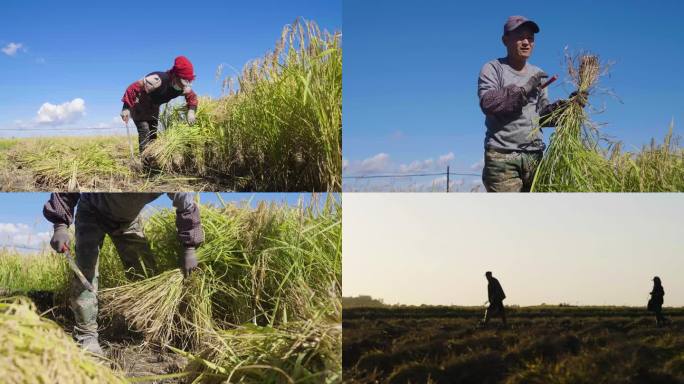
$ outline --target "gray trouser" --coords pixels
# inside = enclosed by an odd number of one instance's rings
[[[126,277],[131,279],[152,274],[155,267],[155,263],[152,252],[144,235],[139,217],[129,223],[118,223],[107,219],[82,201],[78,207],[75,220],[75,231],[76,263],[86,277],[97,291],[98,287],[98,276],[99,254],[103,244],[105,233],[109,235],[115,247],[126,272]],[[87,290],[74,274],[71,279],[70,290],[70,305],[75,317],[74,337],[79,341],[89,337],[97,337],[97,324],[98,302],[96,294]]]
[[[156,140],[157,136],[157,132],[158,120],[152,120],[148,121],[134,121],[138,132],[139,152],[141,155],[146,147],[151,141]]]

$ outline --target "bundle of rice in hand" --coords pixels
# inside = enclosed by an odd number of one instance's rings
[[[10,384],[43,383],[127,383],[125,379],[105,365],[102,361],[82,350],[57,324],[38,315],[33,304],[26,298],[14,297],[0,300],[0,362],[1,382]]]
[[[598,56],[586,54],[577,58],[567,57],[569,76],[576,89],[575,94],[561,107],[556,110],[547,118],[556,123],[555,132],[551,135],[550,144],[537,170],[533,183],[532,190],[541,192],[564,191],[568,192],[609,191],[620,189],[614,170],[599,143],[598,131],[591,123],[583,107],[592,92],[601,72]]]
[[[198,345],[204,332],[213,329],[210,288],[207,282],[205,272],[198,270],[185,280],[179,268],[161,273],[154,277],[103,290],[100,295],[103,304],[101,314],[106,317],[111,317],[117,314],[123,315],[132,329],[143,333],[146,342],[163,346],[172,343],[183,348],[192,345]]]

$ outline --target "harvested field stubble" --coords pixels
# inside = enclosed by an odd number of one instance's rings
[[[684,347],[683,326],[684,310],[680,308],[665,308],[665,313],[673,323],[663,328],[656,327],[654,317],[643,308],[623,307],[546,307],[510,308],[508,328],[500,328],[495,319],[489,328],[481,329],[476,326],[483,313],[481,308],[424,307],[420,308],[357,308],[344,310],[343,362],[346,383],[424,383],[530,383],[534,384],[607,383],[677,383],[684,380],[684,371],[681,364]]]

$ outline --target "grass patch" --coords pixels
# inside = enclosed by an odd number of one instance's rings
[[[184,120],[185,109],[180,107],[167,109],[162,119],[168,128],[146,151],[165,172],[193,173],[232,180],[237,190],[274,191],[338,191],[341,187],[341,159],[342,59],[341,34],[321,31],[314,22],[298,20],[291,25],[286,26],[274,50],[264,56],[247,64],[237,79],[229,78],[223,83],[229,92],[224,97],[214,100],[204,98],[200,101],[195,126],[189,127]]]
[[[0,291],[12,293],[27,293],[33,291],[43,291],[59,293],[65,293],[68,285],[69,268],[63,256],[50,253],[28,255],[10,251],[0,252]]]

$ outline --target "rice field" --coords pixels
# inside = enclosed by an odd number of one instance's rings
[[[582,107],[582,93],[589,95],[596,93],[600,77],[608,72],[607,65],[601,63],[596,55],[582,54],[574,57],[567,56],[567,67],[570,80],[579,94],[570,99],[568,103],[551,114],[548,119],[556,122],[556,127],[551,136],[549,145],[539,166],[532,187],[532,191],[543,192],[671,192],[684,191],[684,149],[679,144],[678,138],[673,135],[674,123],[671,124],[662,144],[658,144],[655,139],[639,151],[625,152],[620,142],[608,140],[590,119],[587,107]]]
[[[298,19],[290,25],[285,26],[273,49],[262,57],[248,62],[240,74],[223,78],[222,96],[218,98],[201,97],[194,126],[189,126],[186,121],[186,109],[176,104],[165,106],[161,116],[159,137],[141,154],[155,165],[152,173],[142,170],[137,150],[137,138],[133,135],[135,151],[132,161],[126,136],[86,137],[44,137],[0,140],[0,191],[153,191],[186,190],[199,191],[318,191],[340,191],[342,159],[341,150],[342,69],[341,32],[321,31],[314,21]],[[222,78],[222,67],[218,67],[217,80]]]
[[[495,318],[486,329],[477,326],[484,313],[483,308],[461,307],[350,308],[345,307],[343,318],[343,360],[346,383],[525,383],[529,384],[638,383],[681,383],[684,379],[684,308],[664,308],[664,313],[672,322],[668,325],[656,328],[654,316],[644,308],[624,307],[566,307],[552,306],[508,308],[508,328],[500,327]]]
[[[342,67],[341,33],[322,31],[314,22],[298,19],[291,25],[286,26],[274,49],[261,58],[247,63],[239,76],[224,78],[224,96],[215,100],[205,98],[200,100],[196,124],[190,128],[184,121],[185,109],[178,107],[168,108],[160,119],[169,127],[145,152],[153,157],[163,171],[233,179],[236,190],[269,191],[340,191],[341,184],[342,157],[341,153]],[[222,67],[218,68],[217,77],[221,76]]]
[[[333,195],[324,202],[313,199],[310,205],[291,206],[261,203],[255,209],[245,205],[225,204],[220,207],[201,205],[201,214],[206,241],[198,250],[201,269],[185,280],[176,265],[179,248],[175,227],[175,212],[161,209],[146,220],[144,229],[157,259],[159,274],[143,280],[128,281],[112,244],[107,239],[100,254],[100,324],[113,324],[122,320],[134,335],[137,346],[172,354],[187,362],[175,372],[165,372],[160,379],[193,381],[198,383],[231,382],[254,383],[341,383],[341,206]],[[0,291],[4,295],[28,295],[35,298],[37,290],[50,293],[53,305],[63,309],[66,303],[66,278],[69,273],[63,259],[55,255],[29,255],[6,252],[0,255]],[[68,319],[60,324],[69,332]],[[115,374],[125,378],[125,373],[115,371]]]

